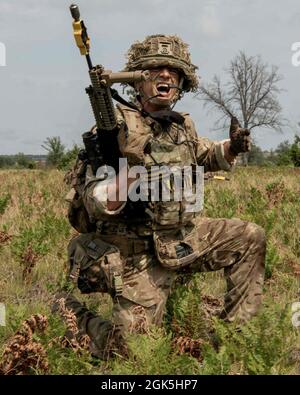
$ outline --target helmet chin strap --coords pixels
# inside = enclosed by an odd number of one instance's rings
[[[160,96],[160,94],[156,94],[156,95],[148,97],[147,98],[144,102],[144,104],[153,99]],[[141,97],[146,97],[146,95],[140,93]]]
[[[169,88],[176,89],[179,91],[180,91],[176,98],[170,101],[169,107],[171,104],[173,109],[179,99],[181,99],[183,90],[182,87],[183,79],[182,77],[178,87],[176,84],[168,84]],[[140,87],[139,92],[140,97],[145,98],[144,104],[148,102],[153,99],[161,96],[160,93],[152,96],[148,96],[144,94]],[[166,105],[165,107],[167,107]]]
[[[153,111],[148,111],[144,109],[145,108],[139,109],[137,106],[136,108],[144,117],[149,116],[156,121],[165,126],[169,126],[172,123],[183,124],[184,122],[184,117],[180,114],[174,111],[173,110],[174,104],[175,106],[177,99],[171,108],[171,105],[169,104],[166,106],[160,106],[163,107],[159,110]],[[161,95],[159,94],[153,96],[147,97],[141,89],[140,87],[138,90],[140,98],[144,98],[145,100],[143,103],[143,105],[152,99],[156,98],[157,97]],[[174,85],[174,89],[175,88],[179,89],[180,88]],[[132,104],[130,105],[133,109],[134,108]]]

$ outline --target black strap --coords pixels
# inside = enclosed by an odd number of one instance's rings
[[[128,102],[123,98],[122,98],[116,90],[112,88],[110,88],[112,98],[121,104],[122,104],[126,106],[139,112],[145,117],[149,115],[149,113],[144,110],[139,109],[135,104]]]

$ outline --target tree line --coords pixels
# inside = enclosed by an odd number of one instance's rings
[[[300,167],[300,136],[295,134],[293,143],[286,140],[278,145],[276,149],[268,151],[263,151],[257,144],[253,144],[248,156],[248,165],[267,166],[281,166]]]
[[[19,153],[15,155],[0,155],[0,168],[19,168],[34,169],[42,167],[47,167],[65,170],[70,169],[74,163],[81,147],[75,144],[71,149],[66,149],[65,145],[61,142],[61,138],[57,136],[53,137],[48,137],[44,143],[43,146],[47,153],[46,155],[26,155],[23,153]],[[293,143],[286,140],[278,145],[276,149],[268,151],[263,151],[257,144],[252,144],[252,148],[248,157],[248,165],[265,166],[281,166],[300,167],[300,136],[295,134]],[[244,165],[242,158],[239,162],[239,164]]]
[[[59,136],[53,137],[48,137],[44,142],[42,146],[46,151],[45,155],[27,155],[23,153],[19,153],[15,155],[0,155],[0,168],[32,169],[49,167],[50,168],[55,168],[63,170],[70,168],[76,160],[80,147],[77,145],[75,143],[71,149],[66,149]]]

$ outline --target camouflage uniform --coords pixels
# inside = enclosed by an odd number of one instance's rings
[[[113,309],[111,321],[104,320],[89,311],[79,303],[70,298],[68,304],[76,313],[80,327],[86,331],[93,341],[93,353],[101,357],[106,357],[111,350],[119,346],[127,333],[145,332],[150,324],[161,324],[172,284],[179,271],[202,272],[219,270],[223,268],[227,283],[224,309],[220,316],[229,321],[244,321],[256,313],[261,301],[264,271],[265,249],[265,237],[263,229],[255,224],[235,219],[211,219],[185,211],[185,202],[156,202],[145,209],[145,203],[128,201],[114,212],[108,211],[105,200],[99,201],[95,192],[101,187],[101,180],[88,171],[83,186],[75,180],[73,184],[84,204],[86,214],[77,221],[87,217],[94,226],[95,233],[83,223],[83,233],[70,242],[69,251],[72,277],[79,281],[84,292],[109,292],[113,299]],[[139,162],[150,166],[162,162],[168,165],[203,165],[206,171],[230,170],[232,166],[224,157],[223,142],[213,142],[197,135],[193,122],[187,113],[182,114],[185,120],[183,125],[172,124],[166,129],[150,117],[143,117],[140,112],[125,106],[117,105],[117,114],[119,130],[118,138],[121,154],[128,159],[129,168]],[[197,253],[195,259],[181,266],[167,266],[168,260],[160,259],[157,241],[163,244],[167,234],[170,242],[162,246],[172,254],[174,245],[179,237],[178,230],[184,230],[184,234],[191,235]],[[196,85],[192,67],[189,78],[184,80],[186,90],[192,90]],[[142,67],[149,67],[149,58]],[[149,152],[144,149],[149,143],[151,148]],[[132,71],[136,67],[126,67]]]

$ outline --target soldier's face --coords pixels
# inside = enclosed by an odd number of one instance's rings
[[[168,67],[159,67],[161,68],[150,69],[150,79],[142,83],[140,87],[140,91],[142,99],[142,103],[146,103],[151,106],[161,107],[165,107],[170,105],[178,94],[178,90],[174,87],[178,87],[180,78],[179,73],[176,69],[172,69]],[[154,96],[156,96],[154,99],[148,99]]]

